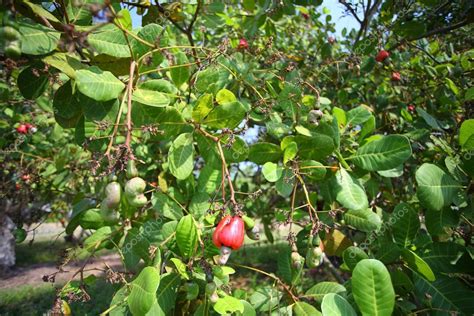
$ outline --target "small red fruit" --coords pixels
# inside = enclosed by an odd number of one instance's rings
[[[305,20],[309,20],[310,16],[308,13],[301,13],[301,15]]]
[[[409,110],[407,111],[414,112],[415,110],[415,106],[411,104],[409,105],[408,105],[407,109]]]
[[[231,248],[235,250],[239,249],[242,245],[244,240],[245,230],[244,222],[240,216],[233,216],[227,215],[220,221],[213,234],[213,243],[219,248],[223,246]]]
[[[28,174],[23,174],[21,177],[22,180],[26,182],[28,182],[30,179],[30,175]]]
[[[28,133],[28,129],[26,125],[24,124],[20,124],[16,129],[17,132],[21,134],[26,134]]]
[[[249,45],[246,39],[244,38],[242,38],[239,40],[238,49],[248,49]]]
[[[399,72],[392,72],[391,79],[393,81],[399,81],[401,80],[401,76]]]
[[[387,58],[390,56],[389,52],[384,50],[382,50],[377,54],[376,58],[375,58],[377,62],[382,62]]]

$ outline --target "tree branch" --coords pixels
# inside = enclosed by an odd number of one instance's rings
[[[347,10],[348,11],[349,11],[354,18],[360,23],[358,24],[362,24],[362,21],[357,14],[357,13],[351,5],[344,0],[339,0],[339,3],[345,6]]]
[[[127,116],[126,120],[127,132],[125,145],[128,151],[129,156],[132,160],[134,157],[131,148],[132,125],[132,120],[131,116],[132,110],[132,103],[133,81],[136,63],[133,59],[130,65],[130,71],[128,84],[127,89]]]
[[[401,40],[392,47],[391,46],[390,50],[393,50],[397,48],[407,42],[411,41],[415,41],[424,38],[429,37],[434,35],[443,34],[447,33],[451,31],[473,23],[467,19],[466,19],[457,23],[444,27],[432,30],[421,35],[411,38],[405,38]]]

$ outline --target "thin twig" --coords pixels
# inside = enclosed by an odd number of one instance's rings
[[[128,151],[128,153],[130,157],[130,159],[134,159],[133,153],[131,148],[132,126],[132,119],[131,115],[132,111],[132,101],[133,81],[136,63],[133,59],[130,65],[130,71],[127,92],[128,97],[127,98],[127,122],[126,120],[127,128],[127,132],[125,145]]]

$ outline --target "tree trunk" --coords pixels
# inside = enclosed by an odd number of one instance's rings
[[[14,227],[14,224],[10,218],[6,215],[2,216],[0,214],[0,270],[5,270],[11,267],[15,264],[15,239],[10,230]]]

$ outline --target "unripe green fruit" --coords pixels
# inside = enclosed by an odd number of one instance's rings
[[[137,171],[135,160],[129,160],[127,163],[126,174],[127,178],[131,179],[137,177],[138,177],[138,169]]]
[[[146,187],[146,182],[141,178],[139,177],[135,177],[126,182],[125,187],[125,193],[126,197],[129,196],[135,196],[143,193]]]
[[[254,228],[255,224],[254,220],[251,218],[245,215],[243,215],[242,218],[244,222],[245,228],[247,230],[252,230],[250,229]]]
[[[218,301],[219,297],[217,293],[213,293],[210,297],[211,304],[212,303],[216,303]]]
[[[136,207],[142,207],[147,204],[148,201],[145,195],[143,194],[139,194],[141,195],[136,195],[138,196],[128,198],[128,201],[131,206]]]
[[[20,37],[20,33],[16,29],[11,26],[6,26],[0,29],[0,37],[3,38],[8,41],[15,41],[19,39]]]
[[[208,284],[207,282],[205,289],[205,293],[210,296],[211,295],[216,292],[217,287],[215,282],[209,282]]]
[[[306,258],[306,262],[309,268],[315,268],[319,266],[323,261],[323,252],[321,248],[319,247],[315,247],[311,249],[308,249],[308,252]]]
[[[14,59],[19,58],[21,55],[20,41],[13,41],[13,42],[9,42],[5,48],[4,52],[6,57]]]
[[[119,183],[117,182],[111,182],[106,186],[105,190],[105,194],[106,198],[103,200],[102,204],[106,205],[108,209],[115,209],[120,205],[121,197],[121,187]]]
[[[304,259],[297,251],[291,253],[291,263],[294,269],[299,269],[303,266],[304,260]]]
[[[260,240],[260,230],[258,226],[254,226],[251,230],[247,230],[246,233],[248,237],[249,238],[253,240]]]
[[[148,202],[146,197],[143,193],[145,189],[146,185],[145,181],[139,177],[134,177],[128,181],[125,185],[125,196],[127,200],[132,207],[140,207],[144,206]]]
[[[197,298],[199,294],[199,287],[197,283],[193,282],[187,282],[189,283],[185,283],[184,287],[186,291],[186,299],[189,300],[193,300]]]

